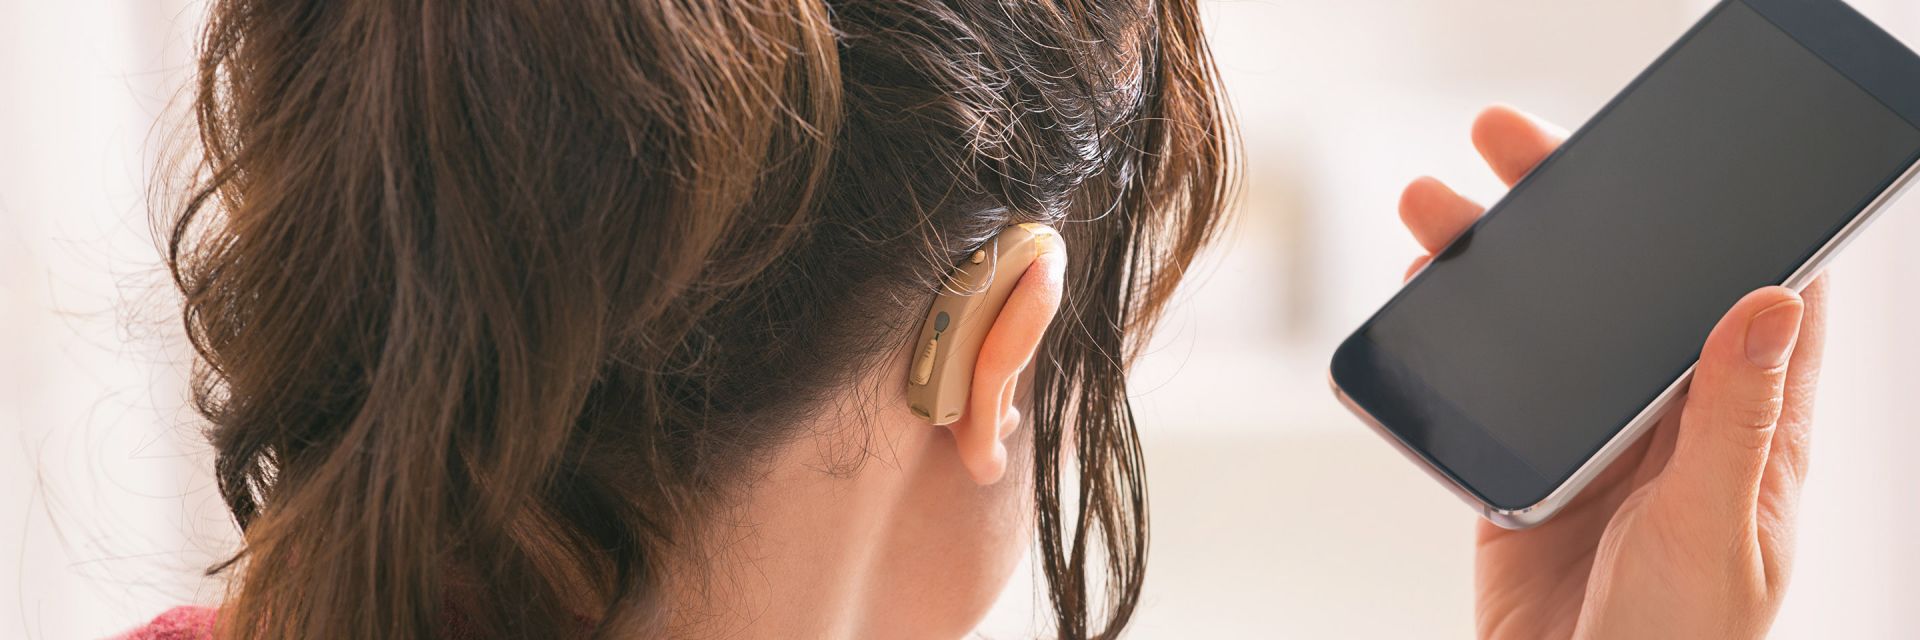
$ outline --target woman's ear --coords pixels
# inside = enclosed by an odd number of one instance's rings
[[[1015,433],[1023,417],[1016,403],[1024,373],[1030,365],[1063,299],[1067,257],[1064,245],[1056,239],[1044,246],[1016,285],[983,341],[975,363],[966,409],[960,419],[948,426],[954,434],[958,454],[975,481],[982,486],[997,483],[1007,470],[1007,450],[1003,440]]]

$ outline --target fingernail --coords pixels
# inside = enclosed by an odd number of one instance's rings
[[[1747,356],[1752,364],[1758,367],[1770,369],[1786,365],[1796,343],[1803,312],[1803,305],[1798,299],[1775,304],[1755,315],[1750,322],[1746,343]]]

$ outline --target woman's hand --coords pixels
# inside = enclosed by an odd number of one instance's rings
[[[1476,579],[1478,628],[1483,638],[1746,638],[1763,636],[1773,621],[1788,582],[1798,494],[1806,471],[1807,442],[1824,332],[1824,279],[1799,295],[1778,286],[1755,291],[1737,304],[1711,332],[1684,403],[1612,465],[1553,520],[1531,530],[1508,531],[1480,522]],[[1508,108],[1485,111],[1474,127],[1474,142],[1490,166],[1511,186],[1550,154],[1565,137]],[[1435,180],[1421,179],[1408,188],[1400,207],[1403,220],[1429,254],[1440,250],[1484,211]]]

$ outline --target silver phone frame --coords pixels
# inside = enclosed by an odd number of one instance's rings
[[[1687,387],[1695,368],[1690,365],[1687,370],[1631,420],[1564,482],[1538,503],[1521,509],[1507,510],[1488,504],[1426,459],[1359,405],[1342,389],[1329,371],[1328,380],[1334,394],[1347,409],[1416,464],[1476,510],[1483,518],[1500,527],[1515,530],[1531,528],[1549,520],[1568,504],[1622,453],[1661,420]],[[1787,279],[1782,285],[1798,291],[1810,285],[1841,252],[1913,186],[1916,176],[1920,176],[1920,162],[1916,162]]]

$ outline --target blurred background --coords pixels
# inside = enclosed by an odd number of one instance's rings
[[[1707,0],[1365,0],[1218,0],[1206,2],[1212,37],[1246,139],[1247,181],[1237,226],[1188,285],[1134,381],[1148,449],[1155,524],[1152,575],[1134,637],[1470,637],[1472,514],[1343,411],[1326,392],[1324,365],[1337,341],[1393,293],[1417,248],[1398,226],[1395,208],[1400,187],[1419,175],[1436,175],[1490,204],[1503,190],[1472,152],[1467,133],[1475,112],[1491,102],[1510,103],[1571,128],[1583,122],[1707,9]],[[146,216],[150,177],[177,121],[165,117],[187,79],[199,4],[184,0],[0,0],[0,577],[0,637],[87,638],[114,633],[179,603],[215,601],[220,591],[201,571],[231,548],[233,533],[210,482],[193,414],[182,406],[187,362]],[[1792,591],[1775,637],[1912,637],[1920,627],[1920,482],[1907,469],[1920,435],[1910,396],[1920,389],[1920,252],[1920,199],[1909,199],[1837,263],[1833,331]],[[1030,636],[1035,606],[1029,570],[1017,578],[983,630],[988,637]],[[1854,0],[1854,4],[1911,43],[1920,42],[1920,5],[1908,0]]]

